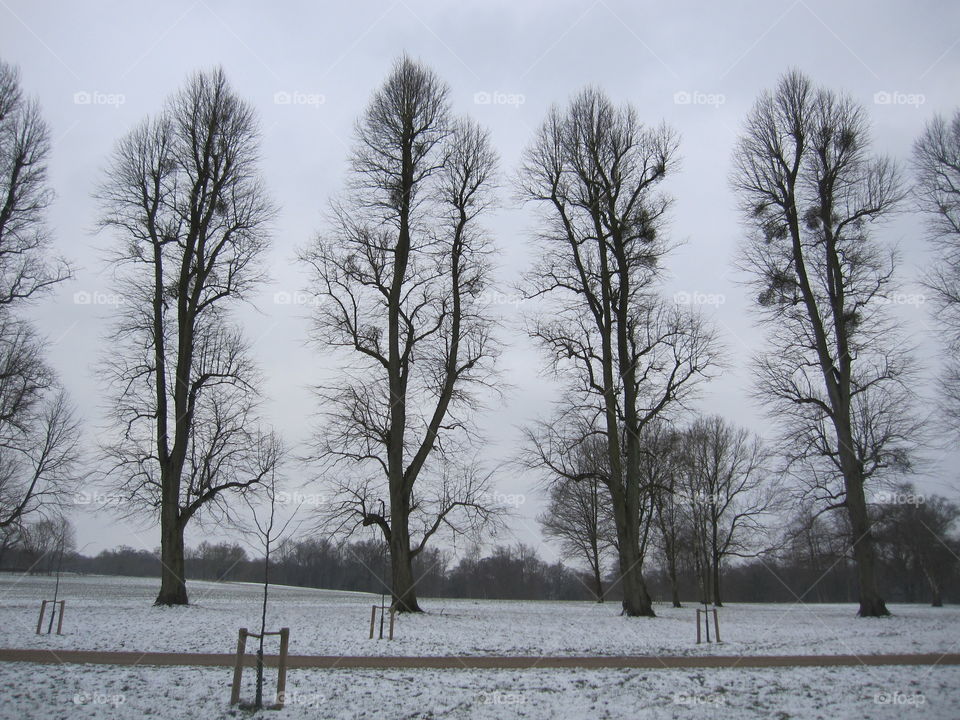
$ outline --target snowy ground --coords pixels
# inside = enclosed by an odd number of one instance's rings
[[[493,654],[501,655],[746,654],[862,654],[960,651],[960,607],[933,608],[915,605],[892,605],[893,618],[855,619],[855,605],[731,605],[719,610],[722,645],[695,645],[694,609],[657,606],[657,620],[621,618],[617,604],[423,599],[426,615],[398,617],[395,642],[368,640],[370,607],[380,596],[274,586],[268,619],[271,628],[291,627],[290,654],[353,655],[378,654],[413,655]],[[67,599],[63,637],[34,634],[40,599],[52,596],[52,577],[0,576],[0,647],[185,652],[234,652],[239,627],[258,628],[260,588],[250,584],[189,582],[191,607],[153,608],[158,581],[154,579],[103,577],[66,577],[61,582],[61,597]]]
[[[870,668],[837,668],[662,670],[391,671],[387,672],[294,670],[289,673],[287,706],[281,713],[265,712],[257,717],[293,720],[452,718],[599,720],[603,718],[708,720],[877,719],[956,720],[960,706],[960,668]],[[248,713],[228,708],[231,671],[225,668],[126,668],[0,663],[0,717],[13,720],[40,718],[220,719],[249,717]],[[253,696],[248,684],[243,697]]]
[[[960,719],[960,666],[745,669],[595,670],[290,670],[287,708],[266,718],[562,718],[700,719],[715,718],[813,719],[880,718],[947,720]],[[893,605],[894,618],[879,620],[855,620],[855,606],[734,605],[720,610],[723,645],[696,645],[692,607],[676,610],[658,605],[658,620],[622,619],[615,604],[424,600],[427,615],[399,619],[395,642],[367,640],[370,606],[380,596],[279,587],[273,588],[269,625],[291,627],[291,654],[382,654],[415,655],[487,654],[561,655],[580,654],[856,654],[910,652],[956,652],[960,646],[960,609]],[[52,578],[1,576],[0,581],[0,647],[193,652],[234,652],[238,627],[257,628],[259,588],[250,585],[190,582],[191,607],[155,608],[150,606],[158,585],[155,579],[71,576],[61,582],[61,595],[67,602],[63,637],[34,634],[40,598],[52,596]],[[244,718],[248,714],[228,708],[230,668],[162,668],[0,663],[0,718]],[[246,670],[244,697],[252,697],[253,671]]]

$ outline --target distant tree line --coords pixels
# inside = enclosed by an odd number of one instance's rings
[[[879,573],[891,601],[939,604],[960,601],[960,535],[957,528],[960,506],[937,496],[920,496],[908,485],[890,492],[890,503],[873,506]],[[849,543],[849,529],[836,514],[801,519],[785,531],[783,542],[760,555],[720,566],[720,577],[726,602],[854,602],[857,597],[857,574]],[[534,600],[595,600],[596,588],[594,573],[560,561],[547,561],[528,544],[498,545],[484,556],[474,547],[458,560],[448,551],[432,548],[418,555],[413,566],[420,596],[433,597]],[[270,582],[283,585],[389,594],[390,578],[389,553],[381,540],[365,539],[340,545],[323,538],[286,539],[271,555]],[[0,570],[52,574],[58,568],[60,539],[65,537],[62,570],[68,573],[160,577],[160,552],[123,546],[88,557],[75,550],[72,527],[43,519],[16,537],[0,537]],[[242,544],[233,542],[204,542],[186,552],[187,579],[242,582],[262,582],[263,558],[252,555]],[[649,587],[653,602],[670,603],[675,595],[685,603],[703,600],[702,565],[698,562],[696,545],[682,542],[672,571],[662,550],[653,554],[654,564],[649,573]],[[604,574],[604,598],[620,602],[623,595],[613,567]]]

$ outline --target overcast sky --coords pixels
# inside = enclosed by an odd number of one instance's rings
[[[503,162],[502,206],[487,221],[499,249],[498,286],[505,296],[526,264],[535,215],[514,203],[508,182],[524,147],[552,103],[562,103],[586,84],[600,85],[617,101],[634,103],[645,123],[669,122],[681,135],[682,168],[666,186],[675,197],[671,235],[683,244],[669,262],[666,294],[714,301],[703,309],[716,323],[734,364],[705,390],[699,406],[766,434],[770,423],[750,398],[749,356],[761,346],[748,295],[730,265],[742,234],[727,178],[737,130],[755,98],[790,67],[799,67],[817,82],[848,93],[865,105],[872,119],[876,149],[906,163],[912,143],[930,117],[959,107],[960,4],[949,2],[643,2],[420,2],[408,0],[345,3],[129,2],[62,3],[0,0],[0,57],[21,67],[23,89],[39,98],[54,138],[50,178],[57,195],[50,216],[58,250],[76,264],[76,277],[35,309],[38,324],[54,343],[50,358],[82,412],[91,443],[101,431],[104,416],[95,371],[113,310],[102,252],[113,239],[92,232],[98,210],[91,196],[115,141],[163,104],[192,71],[222,64],[237,92],[257,106],[263,127],[263,169],[267,185],[281,207],[270,259],[273,280],[256,298],[257,312],[244,313],[245,324],[265,376],[266,416],[295,448],[307,438],[316,407],[308,388],[321,377],[326,360],[306,344],[306,308],[295,303],[306,279],[294,264],[294,252],[322,227],[327,200],[342,187],[354,122],[398,55],[405,52],[429,65],[450,85],[453,107],[487,125]],[[520,424],[549,413],[555,389],[543,373],[544,360],[518,329],[523,306],[505,304],[502,314],[513,326],[501,365],[514,390],[484,418],[492,461],[508,458],[515,450]],[[78,544],[89,554],[122,543],[149,548],[158,546],[159,533],[77,507]],[[918,293],[916,274],[927,258],[918,217],[909,213],[884,228],[881,236],[901,247],[903,292]],[[513,527],[517,539],[536,539],[535,518],[543,499],[529,478],[506,474],[497,480],[500,492],[526,496]],[[896,308],[925,359],[928,374],[935,372],[938,354],[927,307],[907,304]],[[956,454],[932,450],[923,487],[956,494]],[[216,533],[192,531],[188,545]],[[291,487],[303,473],[294,468]]]

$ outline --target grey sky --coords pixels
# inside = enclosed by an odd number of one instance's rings
[[[945,2],[741,2],[735,3],[481,2],[241,3],[204,1],[143,4],[115,2],[63,3],[0,0],[0,57],[21,67],[24,90],[39,97],[54,138],[51,179],[58,196],[50,216],[58,249],[77,265],[76,277],[34,310],[41,329],[55,341],[51,358],[88,423],[89,439],[97,437],[103,414],[94,370],[111,317],[110,284],[100,252],[112,239],[91,233],[98,210],[91,196],[114,142],[179,88],[192,70],[223,64],[237,92],[254,103],[262,116],[264,178],[281,207],[271,256],[273,281],[256,299],[257,312],[245,312],[247,330],[266,376],[267,417],[294,446],[306,439],[315,405],[307,387],[320,378],[327,361],[305,345],[307,308],[295,301],[306,280],[293,263],[294,251],[321,227],[327,200],[341,188],[354,121],[401,52],[428,63],[450,84],[453,106],[489,127],[503,163],[502,207],[487,221],[500,251],[499,290],[505,294],[528,261],[527,244],[536,216],[514,203],[508,182],[523,149],[551,103],[562,102],[587,83],[601,86],[617,101],[634,103],[647,123],[669,122],[681,133],[682,168],[666,188],[675,196],[671,234],[685,244],[673,255],[665,292],[724,301],[704,308],[715,319],[734,363],[705,392],[700,406],[763,432],[768,423],[748,398],[749,372],[743,359],[759,347],[760,334],[748,312],[750,302],[730,266],[741,232],[727,180],[733,143],[742,120],[756,96],[791,65],[863,102],[872,116],[877,150],[906,161],[912,142],[930,117],[960,105],[956,90],[960,60],[960,4]],[[536,349],[514,328],[501,366],[514,389],[485,419],[493,460],[509,457],[518,437],[516,426],[547,411],[554,393]],[[153,548],[159,535],[78,509],[78,543],[92,552],[121,543]],[[927,256],[917,215],[905,215],[882,231],[902,249],[904,293],[918,293],[914,276]],[[540,503],[528,478],[507,475],[498,481],[501,492],[526,494],[515,534],[530,541]],[[927,307],[906,304],[896,308],[923,350],[935,354]],[[926,486],[955,494],[955,456],[933,451]],[[518,328],[523,308],[504,304],[503,316]],[[207,535],[188,531],[188,545]]]

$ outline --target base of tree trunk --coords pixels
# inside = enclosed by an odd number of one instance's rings
[[[879,598],[869,600],[861,600],[859,606],[858,617],[887,617],[891,614],[885,605],[884,601]]]
[[[189,604],[186,589],[182,589],[173,591],[161,591],[155,601],[154,606],[176,606]]]
[[[416,600],[403,602],[395,601],[392,605],[392,609],[399,613],[422,613],[424,612],[417,602]]]
[[[683,608],[682,604],[678,600],[674,600],[672,604],[673,608]]]
[[[621,614],[630,617],[647,617],[654,618],[656,615],[652,607],[646,608],[630,608],[624,607]]]
[[[942,600],[939,599],[935,600],[931,603],[932,608],[933,607],[943,607],[943,604]]]

